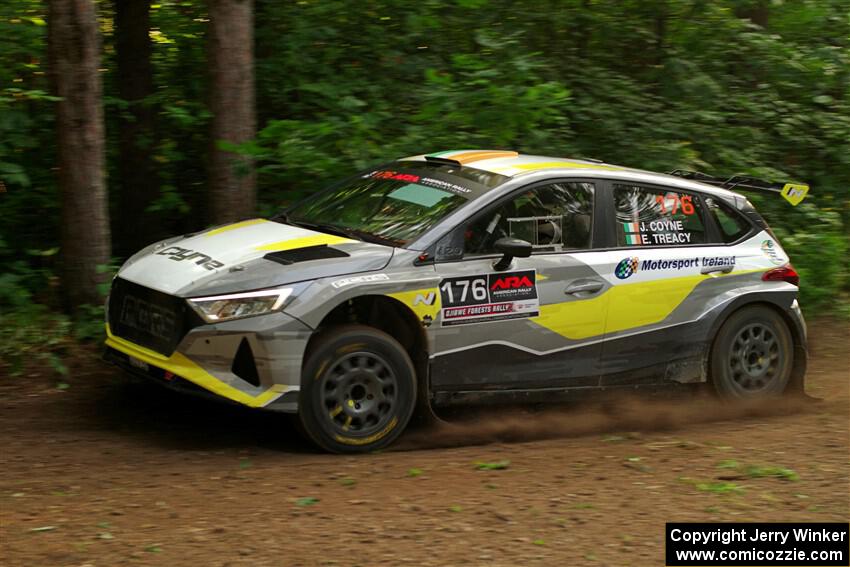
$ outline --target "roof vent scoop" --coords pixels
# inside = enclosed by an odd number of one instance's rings
[[[267,253],[263,258],[285,265],[289,265],[302,262],[317,260],[338,258],[349,257],[349,254],[341,250],[324,245],[319,245],[301,248]]]

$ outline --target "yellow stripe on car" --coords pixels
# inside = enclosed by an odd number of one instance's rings
[[[463,164],[467,164],[488,159],[503,158],[515,158],[519,156],[518,152],[514,151],[482,150],[475,151],[470,151],[444,156]]]
[[[275,384],[267,390],[255,396],[249,394],[227,384],[209,373],[190,359],[179,352],[175,352],[167,357],[161,354],[111,334],[110,326],[106,324],[106,345],[116,350],[153,366],[172,373],[218,395],[250,407],[263,407],[274,401],[286,392],[297,387],[280,384]]]
[[[569,161],[553,161],[549,162],[536,162],[513,165],[509,165],[502,167],[496,168],[497,171],[506,171],[514,169],[525,171],[531,171],[543,169],[563,168],[580,169],[622,170],[623,168],[615,166],[603,164],[582,163]]]
[[[259,219],[252,219],[234,223],[210,230],[202,235],[206,236],[210,236],[249,226],[270,222],[265,219],[257,218]]]
[[[295,238],[263,245],[255,247],[255,250],[262,251],[283,251],[312,246],[329,245],[357,242],[354,240],[334,235],[324,234],[317,234],[317,235]]]
[[[710,279],[763,271],[759,270],[743,270],[726,275],[697,275],[674,278],[667,278],[645,282],[621,283],[610,288],[606,293],[590,299],[545,305],[540,307],[540,317],[530,320],[569,339],[578,340],[641,327],[662,321],[670,315],[694,289],[700,282]],[[606,329],[605,320],[609,323]]]

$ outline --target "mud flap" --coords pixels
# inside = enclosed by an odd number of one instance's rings
[[[418,374],[416,403],[413,415],[408,425],[408,429],[416,429],[432,427],[446,422],[437,415],[432,405],[431,400],[429,366],[427,360],[416,365]]]

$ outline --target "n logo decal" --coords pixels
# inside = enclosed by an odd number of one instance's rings
[[[436,293],[432,291],[425,295],[421,294],[417,294],[416,298],[414,299],[413,306],[417,306],[421,304],[428,305],[433,305],[436,299]]]
[[[798,205],[806,196],[809,190],[809,186],[805,184],[786,183],[781,191],[781,195],[790,203],[794,206]]]

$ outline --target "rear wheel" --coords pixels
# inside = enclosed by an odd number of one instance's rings
[[[416,396],[416,384],[414,367],[406,351],[397,341],[387,334],[371,327],[352,325],[331,330],[318,338],[309,355],[304,368],[299,406],[299,418],[303,430],[311,440],[324,449],[335,453],[352,453],[373,451],[387,446],[399,436],[409,421],[414,408]]]
[[[793,342],[789,329],[779,314],[767,307],[753,306],[738,310],[724,323],[717,335],[712,348],[710,363],[712,383],[717,394],[726,399],[753,399],[781,395],[788,385],[793,364]]]

